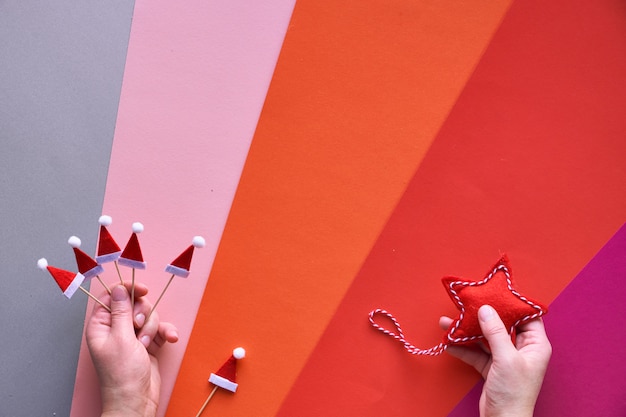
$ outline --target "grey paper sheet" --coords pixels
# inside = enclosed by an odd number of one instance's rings
[[[66,240],[74,234],[82,238],[84,251],[94,252],[119,99],[134,4],[132,0],[84,1],[56,0],[52,1],[0,0],[0,272],[0,416],[69,416],[87,298],[79,292],[70,300],[65,298],[51,277],[36,267],[37,258],[46,256],[51,264],[62,268],[75,269],[73,254]]]

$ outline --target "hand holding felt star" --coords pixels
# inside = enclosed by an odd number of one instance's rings
[[[497,311],[510,335],[520,325],[547,313],[547,307],[519,293],[514,287],[511,270],[507,257],[503,256],[481,281],[473,281],[452,277],[444,277],[442,281],[449,295],[459,310],[459,315],[452,321],[442,343],[429,349],[419,349],[406,341],[399,324],[393,315],[385,310],[377,309],[370,312],[370,323],[378,330],[401,342],[410,353],[418,355],[440,355],[449,345],[473,343],[483,338],[478,321],[478,309],[483,305],[490,305]],[[383,315],[389,318],[396,328],[396,332],[389,331],[377,324],[374,320],[376,315]]]
[[[509,333],[513,332],[518,325],[543,315],[547,312],[547,307],[520,294],[513,286],[511,269],[507,257],[503,256],[484,279],[477,281],[470,281],[452,277],[444,277],[442,281],[452,300],[460,311],[459,315],[452,323],[444,340],[452,344],[473,342],[483,337],[478,321],[477,312],[482,305],[490,305],[497,311]]]

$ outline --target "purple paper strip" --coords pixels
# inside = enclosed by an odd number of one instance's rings
[[[626,335],[622,321],[626,315],[626,225],[624,225],[563,291],[550,306],[549,313],[544,320],[554,350],[535,412],[535,417],[562,416],[626,416],[626,363],[624,359]],[[479,416],[478,404],[482,388],[482,382],[475,386],[448,416],[453,417],[468,417]]]

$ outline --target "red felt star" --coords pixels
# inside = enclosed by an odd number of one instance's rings
[[[546,306],[521,294],[514,288],[511,270],[507,256],[503,256],[483,279],[479,281],[471,281],[453,277],[444,277],[442,281],[450,297],[460,311],[459,315],[450,326],[444,340],[445,344],[460,344],[473,342],[483,338],[477,317],[478,309],[483,305],[487,304],[491,306],[497,311],[509,333],[513,332],[518,325],[543,315],[548,311]]]
[[[429,349],[419,349],[407,341],[398,322],[392,314],[383,309],[377,309],[370,312],[369,319],[373,327],[403,344],[404,348],[411,353],[417,355],[440,355],[449,345],[471,343],[480,340],[483,336],[478,321],[477,313],[481,306],[487,304],[491,306],[497,311],[509,333],[513,332],[517,326],[547,313],[547,306],[522,295],[514,288],[511,270],[507,257],[503,256],[481,281],[471,281],[454,277],[444,277],[442,281],[448,293],[460,312],[459,316],[455,318],[444,337],[443,342]],[[396,330],[391,332],[374,321],[376,315],[382,315],[390,319]]]

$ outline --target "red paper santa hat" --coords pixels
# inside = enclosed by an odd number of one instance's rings
[[[240,347],[234,349],[232,355],[216,373],[211,373],[209,380],[209,382],[224,389],[235,392],[238,386],[236,382],[236,364],[237,360],[244,358],[246,353],[244,348]]]
[[[122,251],[109,232],[107,228],[112,222],[112,217],[104,215],[99,218],[100,227],[100,231],[97,255],[95,259],[99,264],[116,261],[121,255]]]
[[[86,253],[80,249],[81,244],[81,240],[75,236],[71,236],[68,240],[68,244],[72,247],[75,255],[77,266],[79,271],[86,279],[90,279],[100,274],[104,271],[104,268],[100,265]]]
[[[144,262],[137,234],[142,232],[144,229],[143,223],[136,222],[132,224],[133,233],[119,258],[118,263],[125,266],[136,269],[146,269],[146,262]]]
[[[172,274],[180,277],[187,278],[189,274],[189,271],[193,253],[195,247],[201,248],[205,246],[205,241],[203,237],[199,236],[195,236],[193,239],[192,244],[183,252],[170,264],[166,266],[165,271]]]
[[[47,269],[57,283],[60,288],[69,300],[78,289],[84,280],[84,276],[80,273],[76,273],[69,271],[50,266],[45,258],[40,258],[37,263],[38,267],[43,270]]]

